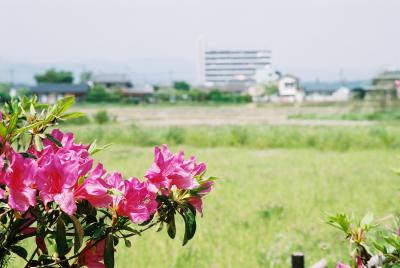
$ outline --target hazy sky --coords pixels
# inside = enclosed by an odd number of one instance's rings
[[[309,79],[319,77],[323,79],[338,79],[340,69],[348,79],[368,78],[376,72],[388,67],[400,67],[400,0],[222,0],[33,0],[0,0],[0,61],[10,61],[24,63],[63,62],[87,62],[91,60],[119,60],[149,59],[176,59],[196,62],[196,39],[201,33],[207,37],[209,48],[267,48],[272,50],[273,63],[275,67],[285,73],[294,73]]]

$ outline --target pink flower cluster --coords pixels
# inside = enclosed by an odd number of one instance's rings
[[[157,204],[156,200],[157,194],[167,195],[172,189],[189,190],[195,193],[187,200],[202,214],[202,197],[211,190],[212,181],[202,182],[198,179],[204,172],[206,168],[205,163],[197,164],[194,156],[185,161],[183,152],[172,154],[166,145],[155,148],[155,155],[154,162],[146,174],[147,181],[143,182],[136,178],[124,180],[120,173],[107,173],[100,163],[93,169],[93,161],[88,151],[88,146],[74,143],[73,135],[69,133],[65,134],[58,130],[54,130],[51,135],[63,145],[59,148],[52,140],[48,139],[43,140],[44,150],[38,151],[32,147],[27,151],[38,159],[25,158],[10,147],[4,151],[0,160],[0,199],[8,199],[9,208],[24,213],[39,200],[47,207],[52,201],[57,204],[61,210],[70,215],[76,214],[77,204],[80,200],[88,200],[94,207],[105,208],[111,208],[117,215],[129,217],[135,223],[140,223],[149,219],[157,210]]]

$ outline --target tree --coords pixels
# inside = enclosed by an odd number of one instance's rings
[[[73,83],[74,78],[72,72],[68,71],[58,71],[54,69],[49,69],[44,73],[35,75],[35,79],[37,83],[69,83],[69,84]]]
[[[186,83],[188,82],[182,81],[174,81],[173,86],[173,88],[179,90],[183,90],[187,91],[190,90],[190,84]]]
[[[92,79],[92,74],[93,76],[92,72],[88,71],[83,71],[80,76],[80,83],[83,84],[84,84],[88,82]]]
[[[277,94],[279,90],[278,86],[275,84],[269,84],[265,86],[265,94],[269,96]]]
[[[9,85],[7,84],[0,84],[0,101],[3,102],[9,101],[11,98],[9,92]]]

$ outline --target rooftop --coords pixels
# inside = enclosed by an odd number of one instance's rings
[[[36,93],[87,93],[89,90],[89,86],[85,84],[78,84],[58,83],[41,83],[36,86],[30,87],[31,92]]]

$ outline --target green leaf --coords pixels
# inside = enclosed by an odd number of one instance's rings
[[[60,148],[63,147],[60,141],[58,141],[55,137],[50,134],[46,134],[46,137],[51,141],[58,147]]]
[[[15,133],[15,134],[19,134],[29,130],[37,127],[43,124],[43,122],[39,121],[41,122],[36,122],[32,124],[25,126],[16,130]]]
[[[364,226],[368,226],[372,223],[373,219],[374,218],[372,213],[367,213],[362,219],[360,223],[360,225]]]
[[[80,249],[83,242],[84,234],[84,230],[79,221],[76,217],[72,216],[69,216],[73,224],[75,230],[74,239],[74,253],[76,254],[79,250]]]
[[[71,112],[73,113],[68,113],[61,116],[60,119],[65,120],[77,118],[87,115],[85,113],[79,112]]]
[[[130,232],[136,235],[142,236],[141,235],[141,233],[137,230],[134,229],[129,226],[126,225],[122,227],[121,230],[125,230]]]
[[[27,152],[21,152],[23,153],[19,153],[25,158],[31,158],[36,160],[38,158],[36,156]]]
[[[7,134],[11,133],[15,128],[17,124],[18,118],[18,113],[16,112],[11,116],[7,129]]]
[[[172,217],[170,218],[172,218],[168,224],[167,232],[170,238],[173,239],[175,238],[176,234],[176,229],[175,218],[173,214]]]
[[[41,151],[43,148],[43,144],[41,139],[40,136],[36,135],[35,135],[33,139],[34,144],[35,148],[37,151]]]
[[[15,245],[14,245],[10,247],[10,250],[17,255],[26,260],[28,255],[28,253],[23,247]]]
[[[65,256],[68,252],[68,246],[66,236],[66,229],[65,224],[61,217],[59,217],[57,221],[56,228],[56,237],[57,251],[60,257],[61,256]]]
[[[7,128],[2,124],[4,123],[0,123],[0,135],[1,137],[5,137],[7,133]]]
[[[112,234],[108,234],[106,238],[104,250],[104,263],[106,268],[114,268],[114,239]]]
[[[107,144],[102,147],[97,147],[97,142],[95,139],[90,146],[88,150],[89,154],[92,155],[93,155],[111,146],[113,144]]]
[[[124,242],[125,242],[125,246],[128,248],[130,248],[132,245],[131,241],[127,239],[125,239]]]
[[[187,244],[187,242],[193,238],[196,231],[196,221],[195,217],[196,217],[195,213],[191,206],[192,205],[187,205],[185,206],[184,206],[181,212],[181,214],[184,220],[185,224],[185,232],[183,242],[183,246]]]

